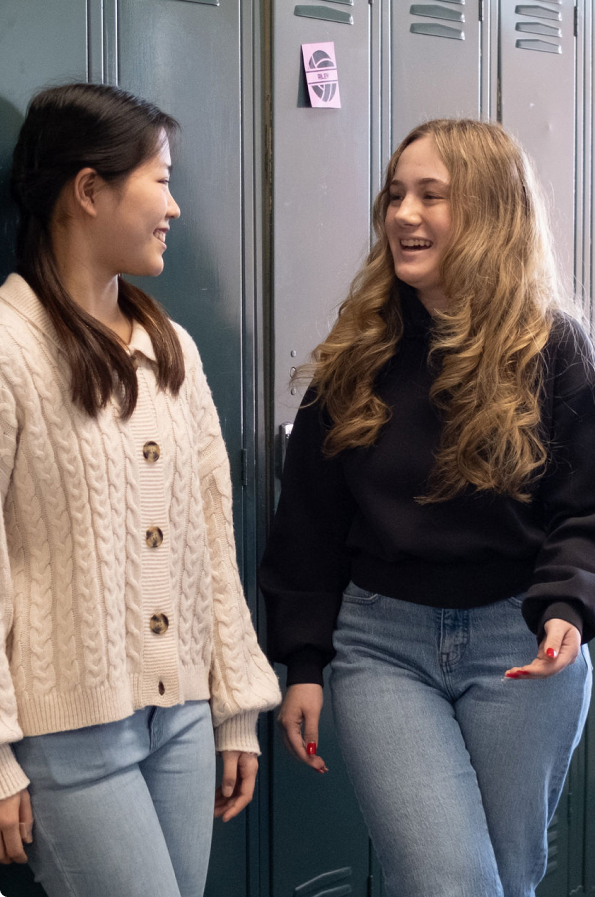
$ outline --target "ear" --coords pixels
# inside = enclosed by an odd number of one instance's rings
[[[84,168],[79,171],[75,177],[72,185],[74,201],[84,212],[92,217],[96,217],[97,213],[97,196],[100,189],[105,186],[105,182],[97,172],[91,168]]]

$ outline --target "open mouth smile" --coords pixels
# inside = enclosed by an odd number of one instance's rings
[[[420,238],[410,238],[406,239],[400,239],[400,246],[402,250],[418,250],[431,248],[433,244],[432,241]]]

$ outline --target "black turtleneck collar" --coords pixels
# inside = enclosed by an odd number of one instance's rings
[[[402,281],[396,279],[393,289],[393,294],[401,306],[404,328],[404,338],[429,336],[433,326],[433,318],[419,298],[415,289]]]

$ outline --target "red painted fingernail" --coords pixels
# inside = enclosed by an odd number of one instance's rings
[[[315,742],[311,742],[307,744],[307,754],[311,756],[316,755],[317,746]]]
[[[520,678],[520,673],[518,672],[510,672],[505,674],[506,677],[516,679]]]
[[[529,671],[521,670],[519,672],[518,670],[518,675],[523,676],[530,676],[531,674]]]
[[[546,655],[550,658],[555,659],[557,655],[557,652],[551,647],[546,650]]]

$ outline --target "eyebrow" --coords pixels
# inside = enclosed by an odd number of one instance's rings
[[[449,184],[439,179],[435,178],[423,178],[416,182],[420,185],[437,184],[445,188],[449,188]],[[390,185],[403,186],[403,182],[397,179],[393,179]]]

